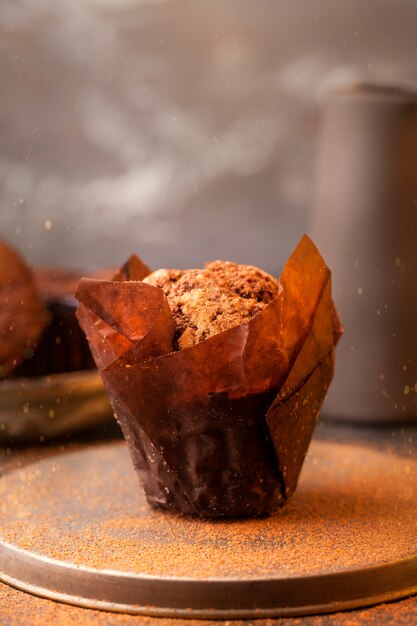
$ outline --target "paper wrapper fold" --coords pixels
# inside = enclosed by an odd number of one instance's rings
[[[86,334],[149,501],[153,505],[173,509],[181,513],[203,516],[265,515],[293,494],[321,405],[332,377],[334,350],[341,328],[331,297],[330,272],[312,242],[304,236],[281,274],[279,295],[251,320],[181,351],[173,351],[175,324],[163,290],[140,282],[150,269],[131,259],[113,281],[81,280],[76,296],[80,303],[77,316]]]

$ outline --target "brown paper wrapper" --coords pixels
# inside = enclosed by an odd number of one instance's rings
[[[334,348],[341,330],[331,297],[330,272],[313,243],[305,235],[281,273],[279,295],[252,319],[184,350],[173,351],[175,324],[163,290],[140,282],[150,269],[130,260],[114,281],[81,280],[76,296],[79,301],[78,319],[88,338],[93,355],[101,373],[149,501],[153,505],[200,516],[267,515],[293,493],[320,409],[333,373]]]

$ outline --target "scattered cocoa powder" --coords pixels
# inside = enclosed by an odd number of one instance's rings
[[[28,466],[0,480],[0,525],[2,538],[23,548],[80,565],[159,575],[188,576],[202,578],[210,576],[255,577],[298,575],[360,567],[410,556],[416,552],[417,544],[416,502],[417,498],[417,462],[392,456],[388,465],[386,456],[369,450],[321,442],[312,445],[297,493],[287,507],[269,518],[219,521],[197,520],[151,509],[145,500],[131,467],[124,443],[94,448],[48,460],[39,465]]]
[[[313,444],[302,478],[299,490],[286,511],[268,520],[209,522],[183,519],[150,510],[138,495],[135,477],[122,453],[123,443],[100,448],[101,461],[95,470],[91,463],[78,467],[77,476],[90,471],[89,485],[76,484],[76,477],[62,475],[77,458],[86,461],[85,452],[77,452],[71,455],[59,455],[46,461],[42,473],[37,475],[35,466],[22,466],[10,476],[0,480],[2,487],[11,479],[16,488],[6,500],[4,490],[0,497],[0,519],[18,512],[25,517],[23,524],[9,520],[9,537],[28,526],[23,543],[38,549],[39,538],[43,536],[42,549],[51,556],[65,554],[64,541],[55,547],[47,531],[52,529],[61,511],[62,524],[67,528],[66,540],[72,549],[66,551],[69,561],[78,558],[76,551],[87,548],[86,536],[82,537],[83,529],[92,537],[95,530],[109,535],[100,546],[96,539],[88,555],[99,564],[109,546],[120,545],[120,532],[128,543],[135,540],[136,532],[140,536],[147,524],[156,524],[158,536],[165,529],[165,553],[175,555],[174,546],[169,541],[179,527],[183,527],[182,534],[188,533],[195,526],[205,528],[207,551],[215,538],[219,544],[225,533],[232,536],[234,545],[246,545],[236,537],[245,528],[253,539],[255,526],[263,524],[277,535],[273,552],[285,553],[285,546],[278,541],[292,536],[292,549],[299,540],[305,547],[324,549],[323,534],[333,534],[338,545],[336,558],[341,566],[353,565],[363,558],[382,560],[387,557],[388,537],[392,544],[391,555],[417,546],[415,518],[417,461],[392,456],[388,465],[386,455],[358,448],[353,458],[350,446],[327,444],[326,455],[320,455],[321,444]],[[64,626],[112,626],[136,624],[163,626],[207,626],[221,623],[225,626],[386,626],[406,626],[417,622],[417,598],[371,608],[330,615],[297,618],[218,622],[198,620],[180,620],[112,614],[67,606],[32,596],[0,584],[0,622],[2,626],[42,626],[54,623]],[[322,529],[317,546],[305,536],[306,518]],[[61,504],[58,497],[51,502],[49,481],[53,478],[64,487]],[[105,481],[114,481],[121,470],[126,471],[110,501],[105,488]],[[49,520],[45,511],[33,509],[34,517],[29,516],[32,505],[43,503],[54,518]],[[319,568],[320,550],[311,562],[311,554],[299,566],[301,570],[314,560]],[[120,516],[127,496],[131,498],[124,516]],[[102,521],[104,525],[100,531],[100,518],[108,507],[110,511]],[[95,520],[82,519],[86,512],[90,515],[95,510]],[[192,535],[203,542],[205,534],[201,531]],[[357,538],[359,525],[364,530],[365,537]],[[353,554],[361,549],[370,553],[363,555]],[[188,568],[193,566],[193,556],[188,559]],[[184,555],[179,551],[176,555],[183,561]],[[198,568],[206,564],[199,559]],[[145,513],[144,521],[137,516]],[[30,531],[35,534],[30,542]],[[130,561],[126,552],[124,561]],[[409,541],[404,540],[409,532]],[[15,466],[20,462],[14,459]]]
[[[288,619],[234,620],[218,621],[186,619],[172,619],[116,614],[85,609],[53,602],[21,592],[6,585],[0,583],[0,622],[2,626],[48,626],[52,624],[63,626],[221,626],[409,626],[417,622],[417,598],[412,598],[399,602],[380,605],[376,607],[329,615],[301,617]]]
[[[159,626],[206,626],[224,624],[222,625],[238,626],[254,622],[234,621],[216,622],[209,620],[170,619],[140,616],[123,615],[84,609],[60,604],[39,598],[20,592],[5,585],[0,585],[0,617],[2,626],[48,626],[55,623],[61,626],[121,626],[135,624],[146,626],[150,625]],[[256,621],[255,624],[264,625],[281,624],[282,620],[275,621],[269,620]],[[296,620],[294,626],[303,623]]]

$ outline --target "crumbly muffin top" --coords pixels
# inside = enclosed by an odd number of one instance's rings
[[[173,269],[160,269],[146,277],[143,282],[163,289],[170,305],[177,328],[178,349],[186,348],[223,331],[249,320],[258,313],[274,298],[278,295],[278,282],[272,276],[254,266],[240,265],[226,261],[215,261],[205,265],[204,269],[177,270]]]

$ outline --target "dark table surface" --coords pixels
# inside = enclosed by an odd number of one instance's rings
[[[181,620],[123,615],[100,612],[60,604],[30,595],[0,584],[0,626],[36,626],[52,624],[67,625],[90,625],[112,626],[136,624],[153,624],[167,626],[192,626],[224,623],[233,626],[244,624],[256,624],[256,626],[328,626],[409,625],[417,623],[417,597],[407,599],[374,607],[329,615],[282,619],[213,622],[197,620]],[[352,443],[380,450],[393,452],[402,456],[415,456],[417,452],[417,424],[376,427],[363,425],[351,425],[322,420],[316,431],[315,438]],[[0,475],[47,456],[61,454],[66,451],[94,442],[119,438],[120,434],[116,425],[110,425],[98,430],[94,430],[79,436],[76,441],[58,442],[48,445],[33,447],[0,447]]]

